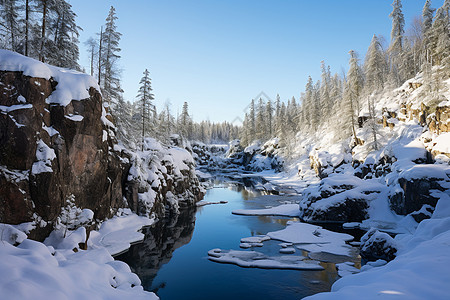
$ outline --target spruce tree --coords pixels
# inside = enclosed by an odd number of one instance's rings
[[[269,98],[266,104],[265,114],[266,116],[266,124],[267,138],[272,138],[273,136],[273,128],[274,124],[273,119],[273,113],[274,109],[272,105],[272,102]]]
[[[393,10],[389,16],[392,18],[391,42],[389,50],[390,58],[390,68],[391,81],[396,87],[403,81],[401,68],[402,66],[402,52],[403,48],[404,28],[404,16],[402,12],[402,7],[401,0],[394,0],[392,4]]]
[[[119,43],[121,37],[121,33],[117,32],[116,20],[119,19],[117,18],[115,8],[111,5],[105,24],[104,32],[101,32],[100,38],[99,57],[99,71],[100,83],[104,99],[110,104],[115,102],[119,99],[122,92],[120,80],[120,71],[118,65],[118,61],[120,57],[118,53],[120,52]]]
[[[19,44],[20,32],[19,25],[20,27],[19,18],[19,6],[17,0],[4,0],[0,2],[0,17],[2,22],[2,26],[0,26],[0,34],[5,38],[4,47],[10,50],[19,52]]]
[[[379,91],[383,89],[386,75],[386,66],[385,57],[381,45],[377,36],[374,34],[367,53],[365,61],[364,68],[366,83],[365,87],[366,89],[366,93],[369,94],[374,91]]]
[[[53,6],[50,7],[52,17],[48,19],[49,27],[49,33],[52,37],[53,41],[51,44],[51,50],[46,53],[48,63],[58,66],[66,68],[79,70],[78,60],[79,56],[78,40],[80,27],[75,22],[76,15],[72,10],[72,6],[64,0],[53,0]]]
[[[422,27],[424,58],[424,62],[430,62],[431,58],[430,48],[431,36],[431,30],[433,21],[433,17],[435,9],[431,7],[431,0],[426,0],[426,2],[423,8],[422,13]]]
[[[361,94],[363,86],[363,79],[361,70],[359,66],[357,54],[354,50],[349,51],[350,57],[350,62],[349,60],[350,67],[347,76],[347,80],[344,93],[344,97],[346,116],[346,123],[350,123],[351,132],[352,132],[355,142],[359,145],[359,141],[356,135],[356,127],[357,119],[359,112],[359,98]]]
[[[450,0],[445,0],[443,5],[436,12],[435,20],[433,24],[431,29],[432,57],[432,65],[438,65],[442,64],[447,70],[450,70],[450,10]]]
[[[149,132],[151,124],[151,120],[152,114],[155,110],[154,106],[152,102],[154,100],[154,96],[152,92],[151,84],[151,80],[149,76],[149,72],[146,68],[139,83],[140,85],[137,96],[137,100],[139,101],[141,108],[142,116],[142,151],[144,144],[144,140],[146,136],[146,132]]]

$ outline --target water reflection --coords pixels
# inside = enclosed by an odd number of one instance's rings
[[[179,215],[175,215],[165,220],[162,220],[149,227],[143,228],[143,233],[145,234],[145,238],[143,242],[132,246],[128,252],[116,257],[116,259],[126,262],[139,277],[143,283],[150,286],[159,269],[171,259],[174,251],[178,248],[190,242],[191,240],[195,224],[195,209],[186,209],[181,211]]]

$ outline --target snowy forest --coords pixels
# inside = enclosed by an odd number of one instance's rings
[[[358,117],[364,118],[364,124],[372,133],[371,146],[377,151],[377,124],[374,110],[380,98],[385,92],[399,87],[408,79],[412,78],[419,72],[423,72],[427,86],[423,91],[427,95],[432,94],[432,107],[445,100],[442,95],[437,92],[447,78],[450,71],[450,45],[448,19],[448,1],[437,10],[431,7],[431,1],[426,1],[422,13],[422,18],[415,18],[410,27],[406,30],[401,1],[394,1],[393,10],[390,15],[392,19],[392,28],[389,46],[384,37],[374,34],[363,61],[355,51],[349,50],[348,73],[333,73],[323,60],[320,66],[321,78],[315,81],[309,76],[304,91],[297,99],[293,97],[285,101],[281,101],[279,96],[274,100],[252,99],[240,135],[241,141],[246,145],[251,144],[254,136],[263,141],[275,136],[280,138],[285,146],[300,132],[304,135],[310,134],[319,137],[325,129],[334,128],[336,141],[352,136],[354,145],[360,144],[355,129],[358,125]],[[439,66],[438,72],[431,72],[433,66]]]
[[[317,79],[307,75],[297,94],[282,98],[284,87],[276,72],[252,73],[278,80],[273,99],[264,92],[242,102],[243,112],[233,120],[220,122],[198,119],[202,112],[194,98],[202,93],[189,93],[166,62],[160,64],[168,70],[169,88],[183,92],[178,108],[155,91],[151,63],[162,58],[139,56],[138,89],[129,98],[123,64],[127,48],[140,47],[144,37],[131,41],[121,30],[121,16],[128,22],[131,14],[122,10],[122,3],[115,6],[98,1],[105,11],[95,11],[102,23],[83,38],[76,3],[66,0],[0,0],[0,258],[0,299],[219,299],[382,299],[394,296],[403,299],[447,299],[450,292],[448,275],[450,223],[450,0],[442,0],[438,8],[429,0],[408,21],[401,0],[394,0],[384,17],[389,18],[390,37],[369,33],[366,54],[349,49],[344,68],[327,64],[331,56],[317,59]],[[206,79],[216,74],[218,82],[231,75],[213,65],[215,73],[197,74],[196,64],[212,62],[199,49],[214,53],[213,40],[226,38],[221,26],[210,32],[208,25],[230,21],[226,8],[241,12],[231,2],[179,2],[175,8],[145,0],[139,4],[156,15],[171,12],[174,22],[181,14],[210,34],[208,41],[198,32],[183,38],[161,34],[176,45],[185,38],[200,58],[179,74],[198,80],[212,101],[229,95]],[[287,14],[292,4],[297,10],[316,3],[247,2],[239,5],[244,19],[260,9],[272,16],[274,7]],[[231,45],[233,62],[224,60],[236,76],[250,65],[233,58],[241,55],[245,61],[256,54],[241,44]],[[245,23],[264,38],[277,33],[282,40],[288,36]],[[219,117],[231,102],[215,104],[214,117]],[[183,21],[176,25],[167,21],[167,28],[179,31]],[[251,46],[258,38],[243,34]],[[179,48],[169,61],[189,49]],[[239,84],[265,90],[247,81]],[[87,56],[89,64],[83,67],[81,56]],[[281,64],[281,57],[264,58]],[[237,34],[227,22],[225,30]],[[301,74],[315,74],[305,68]],[[200,18],[193,11],[201,11]]]

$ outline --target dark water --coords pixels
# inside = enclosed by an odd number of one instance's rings
[[[332,284],[338,277],[333,263],[323,263],[324,271],[272,270],[243,268],[233,265],[213,263],[207,259],[207,252],[214,248],[241,250],[239,246],[241,238],[283,229],[290,218],[275,217],[237,216],[231,214],[232,210],[243,209],[263,208],[266,203],[262,204],[251,199],[258,194],[250,190],[236,187],[217,187],[209,190],[204,200],[209,201],[218,201],[225,200],[229,203],[204,206],[195,211],[183,211],[179,217],[169,223],[160,222],[145,230],[146,238],[144,242],[131,247],[130,251],[116,258],[128,263],[141,279],[145,290],[156,292],[162,300],[180,299],[298,299],[323,291],[329,291]],[[280,241],[264,241],[264,247],[254,249],[269,255],[279,255]]]

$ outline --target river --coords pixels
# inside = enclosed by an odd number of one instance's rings
[[[261,217],[232,215],[234,209],[250,209],[263,208],[269,203],[261,203],[253,200],[259,193],[249,188],[234,184],[223,184],[208,190],[204,200],[214,202],[227,201],[227,204],[216,204],[200,207],[196,210],[185,210],[176,218],[158,222],[154,226],[144,229],[146,237],[143,242],[132,246],[128,252],[116,258],[126,262],[141,279],[145,290],[156,292],[162,300],[179,299],[216,299],[298,299],[323,291],[329,291],[331,286],[338,276],[333,263],[320,263],[326,269],[322,271],[308,271],[242,268],[235,265],[214,263],[208,260],[207,252],[215,248],[239,250],[240,238],[267,233],[285,228],[286,222],[292,218],[268,216]],[[264,242],[264,247],[253,249],[268,255],[279,255],[279,241],[271,240]],[[302,253],[299,249],[297,255]]]

